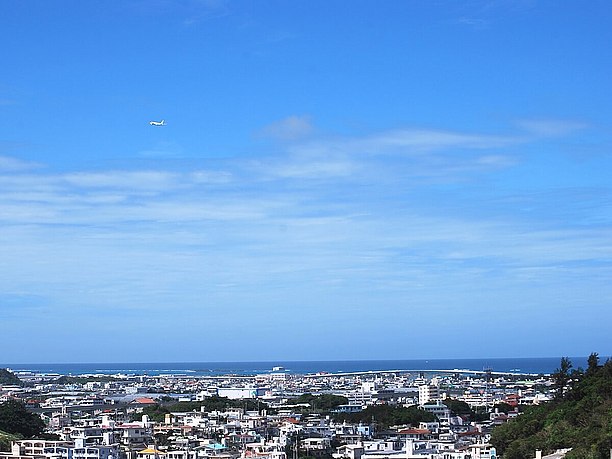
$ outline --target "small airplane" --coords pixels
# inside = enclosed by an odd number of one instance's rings
[[[152,126],[164,126],[166,125],[165,120],[160,120],[162,121],[151,121],[148,123]]]

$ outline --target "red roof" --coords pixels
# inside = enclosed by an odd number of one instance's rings
[[[143,404],[153,404],[157,403],[153,399],[145,397],[141,397],[143,398],[138,398],[133,401],[134,403]]]
[[[421,429],[411,428],[409,429],[403,429],[399,431],[399,434],[408,435],[427,435],[431,433],[428,429]]]

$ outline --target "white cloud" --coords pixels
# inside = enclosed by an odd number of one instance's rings
[[[348,142],[346,146],[354,148],[358,151],[369,153],[385,153],[396,152],[409,154],[435,151],[453,148],[490,149],[502,147],[520,143],[523,139],[507,136],[499,136],[480,134],[470,134],[444,131],[430,130],[402,129],[387,132]]]
[[[213,171],[199,170],[187,174],[190,180],[197,184],[226,184],[233,180],[233,176],[231,172],[225,171]]]
[[[270,124],[261,129],[260,134],[267,137],[275,138],[281,140],[295,140],[304,138],[312,134],[314,130],[311,120],[309,116],[301,116],[293,115]]]
[[[84,172],[68,174],[61,176],[61,180],[73,186],[88,188],[116,188],[142,190],[140,189],[154,190],[158,191],[178,186],[180,182],[178,174],[161,171],[146,170],[144,171],[114,171],[94,173],[90,172]]]
[[[282,155],[217,163],[217,169],[76,171],[71,173],[22,172],[0,175],[0,255],[5,267],[0,272],[0,289],[29,289],[35,294],[70,304],[108,305],[137,309],[147,307],[163,309],[169,304],[186,306],[221,298],[229,303],[248,304],[257,296],[294,294],[297,298],[312,292],[373,292],[377,295],[419,295],[420,300],[432,302],[442,282],[459,291],[466,285],[485,284],[492,271],[509,282],[530,283],[535,273],[557,266],[566,276],[571,270],[577,277],[597,271],[596,260],[612,258],[608,228],[575,229],[563,224],[549,226],[542,214],[560,205],[557,193],[528,196],[527,202],[538,201],[538,216],[519,212],[504,199],[493,200],[488,194],[502,193],[493,186],[478,188],[488,172],[513,165],[513,158],[503,152],[507,148],[519,149],[529,138],[442,131],[404,129],[359,137],[295,143]],[[571,222],[574,209],[568,196],[564,218]],[[456,186],[456,181],[467,177],[474,182]],[[566,267],[574,262],[586,265],[579,268]]]
[[[289,151],[297,156],[321,158],[342,155],[350,156],[361,155],[387,155],[414,156],[429,153],[461,149],[482,150],[492,150],[526,142],[525,137],[459,133],[446,131],[409,129],[399,129],[362,137],[322,140],[301,143],[290,147]]]
[[[461,17],[456,20],[457,24],[465,25],[473,27],[477,29],[482,29],[487,28],[491,23],[487,20],[482,18],[470,17]]]
[[[517,122],[518,126],[533,135],[540,137],[556,137],[568,135],[588,127],[586,123],[577,121],[548,119],[533,119],[529,120],[521,120]]]
[[[21,160],[16,158],[5,156],[0,156],[0,172],[4,171],[5,172],[21,171],[39,168],[40,164],[32,162],[26,161]]]
[[[516,158],[498,151],[502,148],[519,145],[527,141],[524,137],[510,136],[470,134],[445,131],[409,129],[399,129],[366,136],[351,138],[341,138],[296,142],[287,148],[287,155],[259,160],[259,169],[270,175],[282,178],[309,179],[343,179],[366,180],[370,177],[380,180],[386,176],[390,178],[394,177],[401,171],[404,177],[413,177],[422,180],[429,178],[450,181],[463,180],[471,174],[512,166],[516,163]]]
[[[477,158],[476,162],[484,166],[499,167],[507,167],[515,165],[517,161],[514,157],[508,155],[492,154],[490,155],[484,155]]]
[[[322,179],[345,177],[351,176],[358,168],[357,163],[346,160],[331,158],[327,160],[314,159],[310,160],[304,158],[300,160],[286,161],[279,162],[271,165],[269,163],[265,168],[266,173],[282,178]]]

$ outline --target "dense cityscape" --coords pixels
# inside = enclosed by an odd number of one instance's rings
[[[3,434],[0,459],[233,459],[252,457],[263,459],[292,459],[310,457],[336,459],[494,459],[498,454],[490,439],[494,429],[519,416],[526,407],[547,404],[559,394],[559,373],[552,375],[460,370],[392,371],[341,373],[292,374],[283,367],[275,367],[264,373],[248,376],[227,375],[206,377],[183,374],[155,375],[120,374],[108,375],[94,374],[73,376],[4,370],[0,396],[4,404],[21,404],[33,416],[39,416],[43,422],[37,436],[25,438]],[[555,457],[562,457],[568,450],[561,449]],[[569,362],[564,374],[570,376]]]

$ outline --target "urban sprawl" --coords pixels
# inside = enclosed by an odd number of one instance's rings
[[[296,375],[278,366],[263,374],[250,376],[133,375],[83,375],[75,377],[27,372],[14,372],[25,385],[0,386],[0,401],[18,399],[45,421],[48,439],[12,440],[9,451],[0,452],[0,459],[294,459],[301,458],[372,459],[495,459],[496,451],[488,442],[493,428],[519,415],[518,405],[538,404],[551,399],[553,385],[550,376],[461,370],[445,371],[399,371]],[[397,414],[412,413],[410,423]]]

